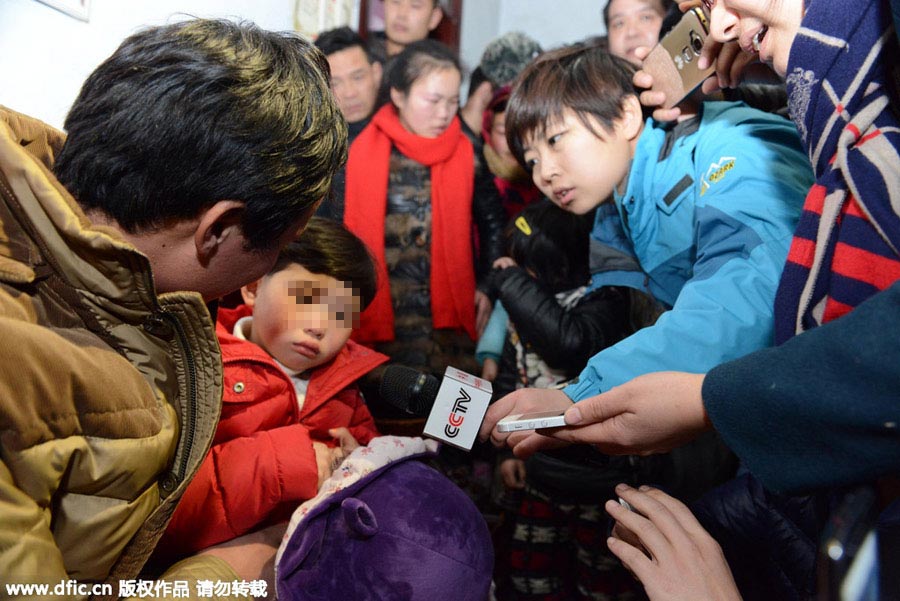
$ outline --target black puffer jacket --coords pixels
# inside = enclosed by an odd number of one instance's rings
[[[500,196],[493,182],[493,176],[487,168],[476,158],[473,195],[473,220],[478,230],[478,256],[476,266],[476,277],[480,282],[490,273],[493,262],[498,258],[504,255],[505,240],[503,234],[507,219]]]
[[[826,492],[813,496],[792,497],[771,493],[752,475],[746,473],[709,492],[691,507],[698,520],[721,546],[744,601],[800,601],[815,598],[816,556],[819,539],[831,505],[832,495]]]
[[[582,299],[578,305],[567,310],[558,303],[553,293],[542,286],[520,267],[516,266],[492,271],[486,281],[486,291],[489,297],[500,300],[509,314],[510,319],[523,342],[534,346],[538,354],[551,368],[566,371],[576,375],[596,352],[622,339],[634,331],[630,313],[630,295],[640,293],[629,288],[610,286],[601,288]]]

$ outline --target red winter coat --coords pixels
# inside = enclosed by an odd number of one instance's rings
[[[346,426],[360,444],[366,444],[379,433],[355,383],[361,376],[388,360],[387,356],[350,341],[331,362],[312,371],[302,411],[298,411],[296,395],[291,380],[261,347],[232,335],[235,321],[252,313],[249,307],[243,306],[233,310],[219,309],[217,330],[224,366],[224,400],[222,412],[211,450],[179,503],[160,546],[167,555],[178,556],[194,552],[288,518],[299,503],[314,496],[317,492],[318,472],[312,441],[335,445],[328,429]]]

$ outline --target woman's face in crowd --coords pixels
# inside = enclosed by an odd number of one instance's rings
[[[459,91],[461,80],[460,72],[454,68],[444,68],[428,71],[413,82],[407,94],[395,89],[391,88],[391,98],[397,109],[401,123],[409,132],[425,138],[436,138],[446,130],[456,115],[459,107]]]
[[[490,135],[490,143],[492,148],[505,163],[510,166],[518,165],[517,161],[509,148],[506,136],[505,119],[505,112],[494,113],[492,120]]]
[[[750,52],[758,52],[761,60],[771,65],[782,77],[786,74],[790,48],[799,29],[804,13],[803,0],[704,0],[704,4],[710,8],[711,22],[711,35],[716,41],[723,42],[737,40],[743,50]]]

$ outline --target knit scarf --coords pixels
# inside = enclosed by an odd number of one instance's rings
[[[471,241],[474,164],[474,148],[462,132],[458,117],[438,138],[424,138],[407,131],[401,123],[395,107],[388,103],[374,115],[370,124],[356,139],[350,150],[346,173],[345,225],[366,243],[375,258],[379,282],[376,297],[362,315],[354,338],[367,343],[394,340],[394,317],[385,252],[385,223],[391,147],[396,147],[400,153],[430,168],[431,182],[432,230],[430,288],[433,328],[463,329],[475,339],[474,304],[475,284]]]
[[[837,0],[811,0],[790,54],[786,81],[792,118],[797,125],[815,171],[816,183],[810,190],[794,236],[775,302],[777,343],[840,316],[900,278],[900,125],[890,106],[889,82],[896,74],[897,41],[887,0],[859,0],[848,10]]]

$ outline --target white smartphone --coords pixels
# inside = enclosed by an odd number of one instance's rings
[[[497,424],[498,431],[505,432],[527,430],[565,426],[564,414],[565,410],[558,410],[554,411],[540,412],[518,414],[512,414],[500,420]]]

